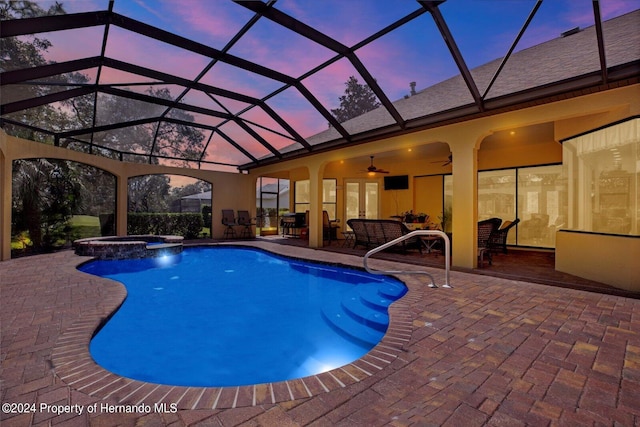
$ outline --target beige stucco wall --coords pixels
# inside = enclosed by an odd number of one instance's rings
[[[629,236],[607,235],[591,233],[564,231],[557,231],[556,240],[556,253],[555,266],[556,270],[610,285],[622,289],[640,292],[640,236]]]

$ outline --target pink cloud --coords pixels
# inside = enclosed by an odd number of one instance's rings
[[[240,29],[244,22],[238,9],[243,9],[229,2],[220,2],[181,0],[164,1],[165,8],[172,13],[171,20],[175,23],[176,19],[180,21],[190,32],[193,31],[201,33],[218,40],[222,40],[220,44],[225,44]]]
[[[290,88],[268,101],[266,103],[295,130],[304,137],[312,135],[326,129],[327,122],[302,96],[295,88]]]
[[[218,62],[199,82],[233,91],[256,98],[262,98],[282,85],[282,84],[262,76],[232,66],[222,62]]]
[[[303,137],[309,137],[328,129],[328,122],[314,110],[297,110],[293,111],[287,111],[286,121]]]
[[[101,72],[100,83],[103,84],[117,84],[126,83],[155,82],[155,80],[151,79],[141,76],[125,72],[111,68],[107,67],[103,67]],[[142,88],[141,91],[145,91]]]
[[[92,27],[38,34],[37,38],[49,40],[52,44],[45,55],[47,59],[57,62],[61,62],[95,56],[99,56],[101,52],[101,46],[104,29],[103,25],[98,27]]]
[[[193,78],[205,67],[209,59],[191,52],[169,45],[117,28],[111,28],[105,56],[112,58],[168,73],[174,74],[186,78]]]
[[[334,53],[316,43],[309,40],[293,32],[268,21],[261,21],[253,28],[231,49],[230,53],[256,63],[273,69],[292,77],[298,77],[308,70],[320,64],[335,55]]]
[[[344,94],[345,88],[345,84],[352,75],[356,77],[361,84],[364,83],[363,79],[356,71],[348,60],[344,58],[304,80],[303,83],[312,93],[327,109],[336,108],[339,104],[338,98]]]
[[[422,60],[422,51],[418,51],[411,46],[392,44],[383,39],[375,42],[371,45],[357,51],[357,55],[392,101],[399,99],[410,90],[410,81],[417,81],[420,89],[440,81],[444,78],[441,74],[441,59],[436,55],[431,56],[427,66],[427,61]]]
[[[604,21],[630,12],[636,10],[640,7],[640,3],[636,0],[612,0],[608,1],[600,1],[600,11]]]

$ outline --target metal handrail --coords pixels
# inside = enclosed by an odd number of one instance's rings
[[[447,234],[439,230],[416,230],[409,233],[370,250],[364,255],[363,261],[365,270],[372,274],[382,275],[399,274],[423,274],[429,276],[431,283],[429,287],[437,287],[433,276],[429,273],[425,271],[397,271],[391,270],[379,271],[370,269],[367,263],[368,258],[372,255],[403,241],[417,236],[430,235],[436,235],[442,237],[445,243],[445,248],[444,252],[445,256],[445,281],[444,288],[452,288],[449,282],[450,270],[450,241]]]

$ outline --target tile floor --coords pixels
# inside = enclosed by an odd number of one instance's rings
[[[312,378],[253,387],[229,388],[183,388],[159,386],[120,378],[95,366],[86,349],[92,332],[126,296],[120,285],[75,271],[75,266],[84,259],[68,251],[0,262],[1,380],[1,426],[55,425],[66,426],[202,425],[293,426],[379,426],[581,425],[640,426],[640,300],[631,298],[458,271],[451,272],[452,289],[429,289],[420,276],[402,276],[410,292],[392,307],[390,333],[370,355],[344,368]],[[362,266],[361,258],[348,253],[311,249],[259,240],[241,243],[261,247],[284,255],[301,256],[325,262]],[[398,269],[398,260],[373,259],[370,266],[381,269]],[[443,283],[444,270],[428,267],[438,283]],[[414,264],[402,264],[402,268],[425,268]]]

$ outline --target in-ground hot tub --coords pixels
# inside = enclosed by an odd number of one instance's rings
[[[182,252],[183,248],[183,237],[170,235],[166,236],[146,235],[132,235],[130,236],[110,236],[81,239],[74,241],[75,253],[82,256],[91,256],[97,259],[106,260],[148,258],[178,254]]]

